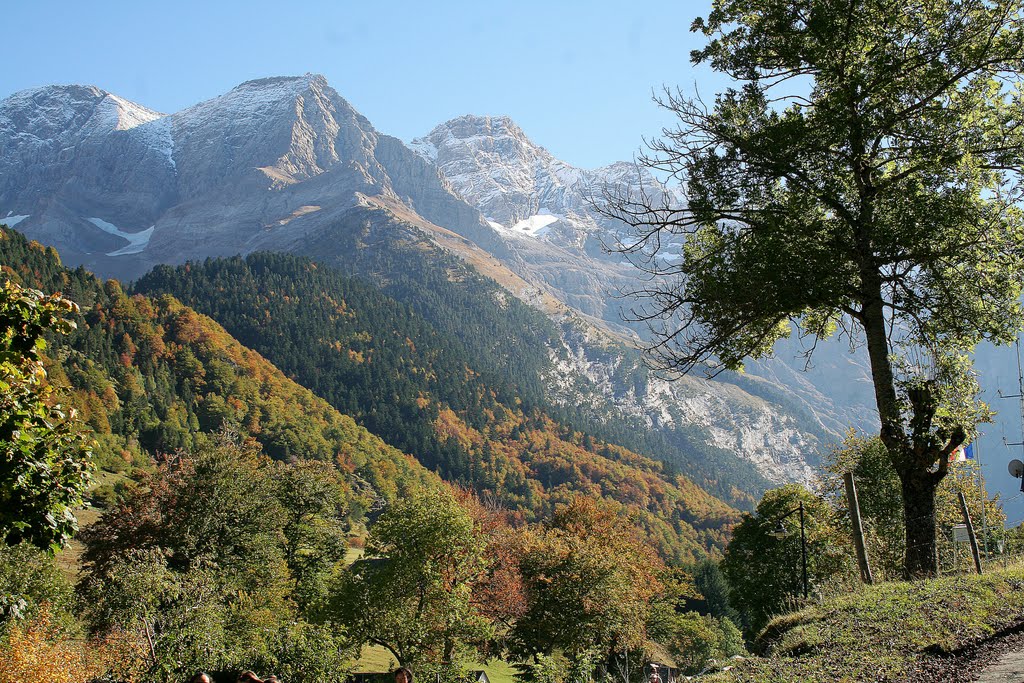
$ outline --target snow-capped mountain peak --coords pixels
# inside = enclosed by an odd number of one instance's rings
[[[651,175],[629,162],[619,162],[597,169],[583,169],[556,158],[545,148],[533,142],[511,118],[466,115],[436,126],[427,136],[412,141],[411,148],[436,166],[457,193],[484,214],[492,228],[504,235],[537,238],[562,246],[575,246],[595,254],[601,251],[601,245],[615,244],[622,228],[602,215],[592,203],[607,187],[622,188],[643,185],[647,192],[659,193],[666,190]]]
[[[77,141],[91,136],[129,130],[161,118],[162,114],[93,86],[63,85],[36,88],[20,91],[0,102],[0,134],[17,134],[21,141],[47,145],[57,142]]]

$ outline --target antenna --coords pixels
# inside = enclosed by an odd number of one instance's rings
[[[1009,462],[1008,468],[1009,474],[1015,478],[1021,478],[1024,474],[1024,462],[1018,459],[1015,459]]]
[[[1015,342],[1018,373],[1018,394],[1014,395],[1003,395],[1002,392],[997,392],[1001,398],[1018,398],[1020,405],[1020,412],[1022,436],[1022,441],[1013,443],[1007,442],[1004,436],[1003,441],[1005,446],[1021,446],[1024,455],[1024,367],[1022,367],[1020,342],[1019,336]],[[1020,460],[1015,459],[1009,463],[1009,470],[1011,475],[1022,480],[1021,491],[1024,492],[1024,463]]]

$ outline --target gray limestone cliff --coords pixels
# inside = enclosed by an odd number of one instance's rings
[[[158,113],[91,86],[53,86],[20,92],[0,102],[0,220],[59,250],[66,264],[83,265],[103,276],[135,278],[156,264],[269,250],[297,252],[343,264],[354,255],[339,253],[330,236],[341,225],[366,231],[361,243],[378,248],[422,248],[426,244],[466,260],[515,294],[581,333],[567,334],[554,357],[568,358],[548,380],[554,401],[588,401],[639,420],[651,429],[696,429],[710,444],[740,454],[772,481],[805,480],[819,451],[841,428],[842,419],[791,401],[788,386],[800,383],[777,368],[776,377],[667,383],[648,376],[623,349],[630,332],[622,325],[616,292],[635,284],[637,273],[621,257],[602,248],[621,237],[621,227],[594,210],[592,200],[606,190],[640,183],[654,192],[670,192],[628,162],[593,170],[576,169],[533,144],[513,122],[504,118],[463,117],[443,125],[410,146],[378,131],[319,75],[251,80],[220,96],[172,114]],[[646,379],[630,385],[616,380],[626,367]],[[391,240],[373,234],[385,229],[408,238]],[[824,396],[814,384],[808,384],[796,392]],[[598,339],[617,338],[611,347]]]

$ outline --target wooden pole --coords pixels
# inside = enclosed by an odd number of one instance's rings
[[[963,492],[958,490],[958,496],[965,524],[966,525],[975,566],[978,574],[982,574],[982,568],[978,544],[973,525],[969,513],[967,502]]]
[[[852,530],[858,562],[862,579],[867,585],[873,585],[873,578],[866,550],[858,501],[855,484],[852,472],[846,472],[844,478],[852,526]]]
[[[803,590],[803,596],[805,600],[808,598],[808,585],[807,562],[807,558],[804,515],[804,508],[803,501],[799,502],[799,514],[801,533],[801,548],[802,568]]]

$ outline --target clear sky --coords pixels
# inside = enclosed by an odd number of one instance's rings
[[[3,65],[0,69],[0,99],[25,88],[58,83],[92,84],[158,111],[172,112],[222,93],[248,79],[319,72],[380,130],[408,141],[450,118],[468,113],[512,116],[533,140],[572,164],[590,168],[631,157],[642,145],[642,138],[655,136],[672,119],[651,101],[652,90],[676,85],[710,95],[725,84],[704,67],[694,70],[688,52],[703,41],[688,31],[694,17],[707,15],[711,0],[642,0],[630,3],[607,0],[521,0],[517,2],[361,0],[271,2],[266,0],[143,2],[33,0],[3,3]]]

